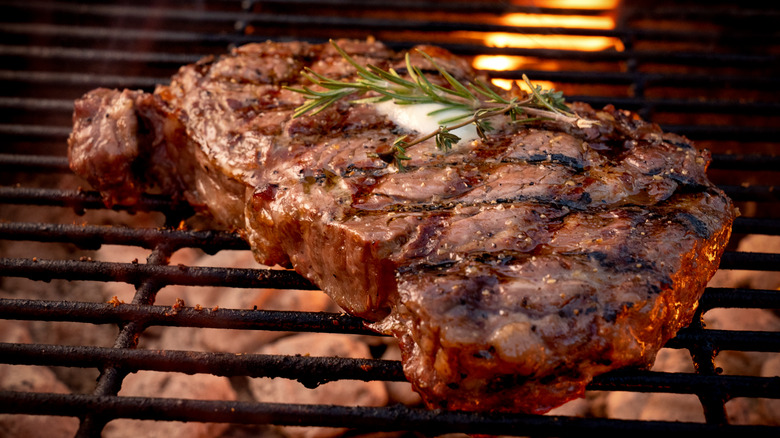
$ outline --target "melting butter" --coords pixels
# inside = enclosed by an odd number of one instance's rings
[[[409,131],[414,131],[424,135],[439,129],[439,122],[462,114],[470,114],[470,113],[453,110],[444,111],[430,116],[431,112],[444,108],[444,106],[439,104],[414,104],[400,105],[390,101],[374,104],[377,111],[381,114],[387,117],[397,125]],[[466,126],[450,131],[461,139],[457,144],[464,144],[470,142],[479,138],[474,125],[470,124]]]

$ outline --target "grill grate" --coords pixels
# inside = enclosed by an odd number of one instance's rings
[[[780,98],[780,35],[771,24],[780,11],[743,9],[723,4],[622,8],[618,11],[528,6],[500,1],[396,2],[390,7],[379,2],[342,0],[113,2],[65,1],[0,1],[0,60],[0,206],[0,322],[116,326],[117,331],[100,345],[16,341],[0,343],[0,366],[30,366],[99,371],[97,383],[80,394],[0,389],[0,413],[62,416],[79,418],[77,436],[98,436],[114,418],[254,425],[349,426],[358,432],[405,431],[432,436],[450,432],[532,436],[565,436],[584,433],[649,435],[726,432],[776,437],[779,422],[729,424],[728,401],[737,398],[780,400],[780,376],[728,375],[717,369],[715,359],[721,351],[780,353],[778,331],[705,329],[701,318],[712,309],[780,309],[780,295],[776,290],[740,287],[709,287],[700,302],[699,317],[665,347],[690,351],[696,373],[625,370],[598,377],[589,387],[589,392],[614,392],[692,394],[699,397],[705,422],[645,421],[565,415],[537,416],[441,412],[397,405],[376,408],[127,396],[117,395],[128,374],[140,371],[213,375],[241,379],[263,377],[296,380],[311,388],[336,380],[403,382],[399,361],[143,348],[138,341],[161,327],[349,334],[377,338],[359,319],[341,313],[258,309],[205,308],[159,304],[167,286],[215,286],[248,289],[311,290],[313,286],[292,271],[178,264],[170,262],[185,249],[209,255],[249,249],[238,234],[217,230],[190,231],[179,224],[195,220],[192,209],[151,193],[133,209],[106,210],[97,194],[71,175],[64,156],[73,99],[98,86],[151,89],[184,64],[243,43],[268,39],[323,41],[331,37],[376,37],[397,50],[421,42],[439,44],[462,56],[493,55],[524,57],[530,78],[552,81],[574,100],[630,109],[713,150],[712,179],[737,202],[744,213],[734,224],[734,242],[722,259],[721,270],[780,272],[780,253],[740,251],[735,244],[747,234],[780,235],[779,146]],[[614,38],[623,48],[595,52],[545,47],[488,47],[481,38],[493,32]],[[617,16],[617,28],[610,30],[507,25],[497,20],[507,13],[542,13],[556,15]],[[82,286],[97,283],[126,284],[135,291],[130,304],[74,293]],[[92,260],[98,250],[107,246],[148,250],[145,262]],[[490,71],[493,78],[519,79],[520,71]],[[73,296],[52,293],[42,284],[73,291]]]

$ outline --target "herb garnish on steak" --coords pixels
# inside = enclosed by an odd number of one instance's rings
[[[323,77],[353,81],[357,71],[331,44],[269,43],[242,46],[223,56],[207,58],[179,70],[169,85],[161,85],[152,93],[99,89],[86,94],[75,105],[74,130],[69,140],[70,167],[103,193],[106,204],[133,204],[144,190],[155,189],[211,214],[215,221],[244,235],[260,263],[293,267],[325,291],[348,312],[371,321],[375,329],[396,336],[402,348],[405,373],[429,406],[452,409],[542,412],[581,395],[593,376],[621,367],[649,365],[660,347],[692,318],[698,298],[716,269],[730,233],[734,212],[731,201],[705,177],[709,153],[697,150],[691,142],[611,106],[598,110],[577,102],[568,106],[575,115],[598,123],[583,127],[542,120],[529,124],[497,123],[480,138],[460,143],[444,154],[432,138],[405,150],[404,173],[383,156],[399,137],[422,135],[392,121],[373,104],[339,99],[315,114],[292,115],[306,100],[292,89],[311,85],[300,73],[305,66]],[[406,59],[377,42],[341,41],[337,44],[357,63],[405,72]],[[442,69],[464,84],[478,76],[467,63],[438,47],[421,47]],[[420,51],[409,51],[409,62],[442,87],[451,86]],[[509,99],[527,97],[521,90],[494,90]]]
[[[438,115],[438,126],[429,133],[422,133],[412,140],[407,140],[407,134],[393,141],[392,159],[384,161],[393,162],[400,171],[404,171],[403,161],[412,159],[406,155],[406,149],[434,137],[437,149],[446,152],[462,139],[451,131],[474,124],[474,131],[481,140],[487,141],[486,132],[493,129],[489,119],[499,116],[506,116],[510,123],[529,123],[543,119],[552,120],[582,128],[590,127],[594,122],[578,117],[566,106],[562,92],[543,90],[540,86],[532,84],[524,74],[523,79],[531,91],[530,95],[505,97],[501,95],[479,78],[466,84],[451,75],[423,50],[417,50],[445,81],[449,88],[429,79],[421,69],[411,63],[409,52],[405,57],[405,68],[409,79],[403,78],[393,67],[386,71],[372,64],[361,66],[334,42],[330,42],[345,60],[355,68],[358,79],[354,81],[345,81],[326,77],[306,67],[302,74],[317,87],[284,87],[306,96],[306,102],[295,110],[294,118],[310,112],[316,114],[341,99],[352,98],[356,95],[373,94],[353,101],[357,103],[390,104],[391,112],[408,112],[410,107],[417,108],[425,106],[427,114],[421,114],[425,119]]]

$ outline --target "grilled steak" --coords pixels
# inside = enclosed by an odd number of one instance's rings
[[[245,45],[222,57],[212,57],[182,68],[167,86],[159,86],[154,93],[98,89],[77,100],[69,149],[72,168],[103,193],[107,204],[133,204],[142,192],[152,189],[193,204],[223,225],[244,234],[260,263],[292,267],[320,287],[348,312],[370,320],[376,330],[395,336],[402,346],[404,371],[429,406],[452,409],[544,412],[582,394],[594,376],[621,367],[650,365],[658,349],[692,318],[698,298],[717,267],[735,215],[730,200],[705,177],[709,153],[697,150],[689,141],[610,106],[596,110],[585,104],[571,104],[574,112],[599,124],[582,129],[549,122],[518,126],[503,124],[484,139],[461,144],[448,153],[438,151],[430,140],[410,148],[405,173],[383,160],[381,153],[401,134],[418,135],[392,122],[372,105],[341,101],[315,115],[291,116],[304,97],[281,86],[300,84],[304,65],[328,77],[351,78],[356,72],[330,45],[270,43]],[[377,42],[340,41],[339,45],[360,62],[405,72],[403,57]],[[466,62],[437,47],[422,48],[455,77],[468,80],[476,74]],[[431,71],[431,63],[413,51],[412,64]]]

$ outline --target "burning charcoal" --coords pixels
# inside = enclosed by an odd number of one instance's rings
[[[0,435],[11,437],[30,437],[41,436],[42,431],[46,431],[46,437],[57,438],[68,438],[73,437],[78,428],[78,419],[56,416],[36,416],[0,414]],[[23,366],[0,364],[0,389],[10,391],[35,392],[46,392],[62,394],[70,393],[69,389],[62,383],[48,367],[32,366]],[[28,343],[32,340],[24,324],[14,321],[0,320],[0,342]]]
[[[336,307],[327,295],[320,291],[309,291],[266,289],[238,289],[223,287],[197,287],[169,286],[160,295],[159,303],[173,305],[176,298],[180,298],[190,307],[200,306],[206,312],[216,307],[223,309],[238,309],[249,310],[253,309],[310,312],[335,311]],[[226,352],[249,352],[288,333],[277,331],[254,331],[199,328],[195,330],[177,330],[182,336],[194,340],[193,347],[199,350]],[[207,255],[197,257],[189,254],[187,264],[194,266],[211,266],[253,269],[263,268],[252,257],[250,252],[222,251],[213,256]],[[177,341],[166,334],[169,344],[173,349]]]
[[[780,425],[780,400],[774,399],[760,399],[758,402],[760,406],[760,411],[763,415],[764,420],[767,424],[776,425]],[[764,363],[761,372],[761,376],[776,378],[780,375],[780,356],[775,355],[775,356],[765,362]]]
[[[384,406],[388,401],[388,395],[384,384],[379,381],[364,382],[360,381],[343,380],[326,383],[309,390],[297,381],[280,378],[257,378],[250,381],[250,387],[255,399],[261,402],[315,404],[330,404],[352,406]],[[353,336],[334,334],[301,334],[281,339],[260,349],[258,353],[269,354],[323,356],[333,356],[353,358],[371,358],[367,345],[356,341]],[[338,436],[344,433],[347,429],[333,428],[306,428],[285,426],[280,429],[291,438],[326,438]]]
[[[218,400],[236,400],[236,394],[227,378],[204,374],[190,375],[144,371],[128,375],[119,396],[157,397],[172,398]],[[217,438],[229,427],[225,423],[212,423],[190,422],[186,423],[146,421],[121,419],[110,422],[105,428],[103,438],[136,438],[140,437],[151,438],[189,438],[193,437],[206,438]]]
[[[701,405],[696,396],[687,394],[644,393],[636,392],[610,392],[606,398],[606,405],[607,415],[612,418],[651,420],[704,421]],[[653,367],[654,371],[685,373],[693,373],[694,371],[690,355],[686,350],[667,349],[660,350]]]

